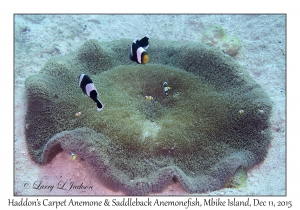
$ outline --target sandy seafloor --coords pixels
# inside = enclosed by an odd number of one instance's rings
[[[67,54],[77,49],[88,39],[95,39],[101,41],[110,41],[125,38],[141,38],[146,34],[150,36],[150,47],[152,38],[183,41],[193,41],[200,42],[203,32],[212,26],[222,26],[228,35],[236,36],[241,40],[241,47],[239,52],[234,58],[262,87],[270,97],[273,103],[273,114],[271,118],[272,132],[272,139],[267,157],[264,162],[247,171],[247,185],[236,189],[232,188],[226,188],[204,194],[215,195],[286,195],[286,77],[286,15],[201,15],[197,14],[177,15],[105,15],[86,14],[88,15],[15,15],[14,20],[14,150],[14,195],[125,195],[120,191],[115,192],[103,186],[86,162],[78,160],[72,160],[69,153],[61,152],[48,164],[42,166],[33,162],[28,154],[25,139],[26,92],[24,82],[29,75],[36,74],[52,56],[58,56]],[[35,189],[31,186],[40,182],[44,185],[57,185],[60,181],[69,183],[74,182],[78,184],[83,183],[88,186],[93,186],[92,190],[63,190],[55,188],[51,191],[47,189]],[[163,191],[154,195],[180,195],[187,194],[178,183],[169,186]],[[128,43],[129,51],[131,43]]]

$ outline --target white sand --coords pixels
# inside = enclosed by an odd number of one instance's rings
[[[27,152],[24,133],[25,127],[26,97],[24,83],[27,76],[38,73],[53,53],[60,55],[68,54],[76,49],[89,39],[96,39],[100,41],[109,41],[124,38],[140,38],[147,34],[152,38],[191,41],[199,41],[204,31],[211,26],[222,26],[228,34],[240,38],[242,47],[235,59],[249,72],[268,94],[273,102],[273,115],[271,120],[273,136],[268,155],[265,161],[248,171],[247,188],[231,189],[222,189],[208,194],[215,195],[286,195],[286,181],[285,112],[285,84],[286,69],[285,58],[286,37],[285,30],[285,15],[279,15],[62,15],[23,16],[17,15],[15,19],[15,96],[15,120],[14,124],[15,134],[14,138],[15,144],[15,195],[122,195],[122,192],[114,192],[103,186],[93,173],[92,169],[84,161],[72,160],[69,154],[65,152],[59,153],[49,164],[42,166],[35,164],[30,158]],[[61,181],[69,183],[75,181],[78,185],[82,182],[88,186],[93,186],[93,190],[80,190],[40,189],[24,188],[24,183],[28,182],[32,185],[36,182],[42,181],[42,185],[55,185]],[[159,194],[178,195],[187,193],[177,184],[173,184]]]

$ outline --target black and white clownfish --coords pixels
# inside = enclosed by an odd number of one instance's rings
[[[99,100],[97,96],[98,96],[98,93],[93,83],[93,82],[89,76],[84,74],[81,74],[78,79],[78,84],[81,88],[84,94],[85,94],[91,98],[97,105],[97,110],[100,111],[103,109],[103,105]]]
[[[165,94],[166,94],[167,97],[169,93],[167,92],[171,89],[170,85],[169,87],[167,82],[164,82],[163,85]]]
[[[142,64],[146,64],[149,60],[148,54],[147,54],[146,50],[149,46],[149,42],[147,41],[150,39],[146,36],[140,40],[134,39],[131,46],[130,58],[132,61],[136,61],[138,63]]]

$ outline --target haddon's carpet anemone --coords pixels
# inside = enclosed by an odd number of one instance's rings
[[[192,194],[221,189],[240,167],[247,169],[261,162],[265,158],[270,140],[270,125],[269,120],[272,107],[269,97],[253,79],[229,56],[216,49],[210,48],[195,42],[175,42],[159,40],[152,40],[148,49],[149,63],[145,65],[133,64],[128,57],[131,40],[123,39],[114,42],[100,43],[95,40],[89,40],[75,52],[49,60],[39,73],[26,79],[28,107],[26,117],[26,139],[31,157],[38,163],[46,164],[59,152],[63,150],[70,151],[89,162],[99,175],[100,179],[116,190],[123,190],[126,194],[139,195],[160,191],[173,181],[179,181],[183,188]],[[99,93],[99,97],[105,108],[101,112],[97,112],[94,102],[83,94],[77,83],[77,78],[83,72],[91,77]],[[164,94],[163,87],[165,81],[171,86],[168,97]],[[152,96],[153,100],[147,100],[144,96]],[[77,118],[75,114],[80,111],[81,115]]]

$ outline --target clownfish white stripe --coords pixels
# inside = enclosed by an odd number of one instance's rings
[[[94,83],[90,83],[86,85],[86,93],[90,98],[90,92],[94,90],[97,92],[98,95],[98,93],[94,85]]]
[[[81,74],[78,81],[78,85],[79,87],[81,83],[83,78],[85,75],[86,74]]]
[[[137,58],[139,63],[142,63],[142,53],[145,51],[143,47],[139,47],[137,50]]]

